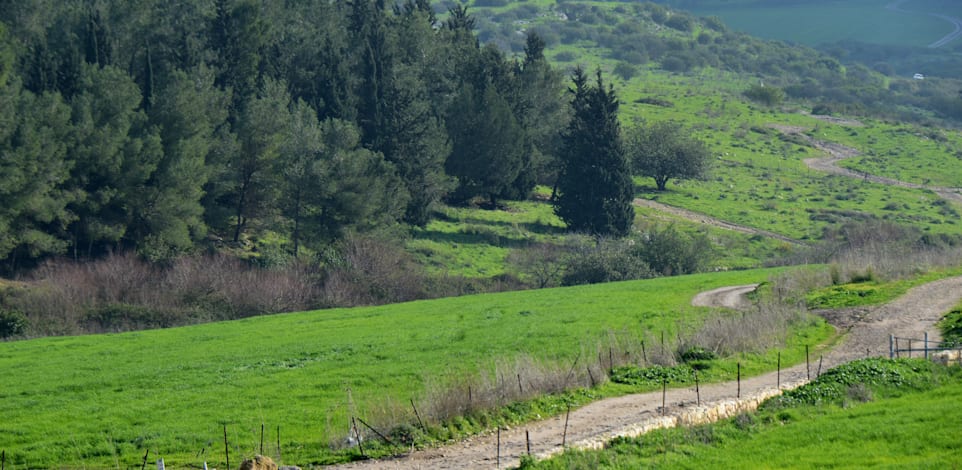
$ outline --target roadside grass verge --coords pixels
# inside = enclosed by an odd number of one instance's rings
[[[962,369],[940,366],[921,359],[866,359],[832,369],[808,385],[766,401],[758,411],[715,423],[691,427],[655,431],[634,439],[615,439],[602,451],[572,451],[542,462],[524,461],[522,469],[663,468],[757,468],[761,463],[770,468],[849,467],[890,466],[920,468],[958,466],[962,461],[952,432],[962,415],[962,409],[953,405],[962,389]]]
[[[962,274],[962,266],[949,269],[941,269],[917,276],[887,281],[880,279],[869,270],[854,274],[855,280],[851,281],[853,274],[849,275],[849,282],[835,284],[811,291],[805,297],[808,307],[814,309],[828,309],[863,306],[880,305],[891,301],[903,295],[910,289],[928,282]],[[831,270],[837,270],[838,266],[833,266]]]
[[[350,416],[358,416],[375,425],[414,422],[410,399],[423,409],[429,383],[445,386],[486,371],[496,371],[498,363],[528,356],[536,360],[570,365],[582,351],[595,351],[614,330],[637,344],[648,335],[675,338],[702,323],[710,311],[689,306],[694,293],[723,286],[766,281],[784,268],[687,276],[589,286],[461,297],[375,307],[294,313],[177,328],[119,334],[48,338],[0,344],[0,366],[11,378],[0,391],[0,447],[5,448],[10,468],[61,466],[65,468],[139,466],[146,449],[180,468],[218,461],[226,424],[232,455],[253,454],[259,447],[261,424],[280,433],[283,461],[304,465],[343,461],[357,455],[357,449],[344,449],[344,442],[350,435]],[[773,351],[757,355],[755,370],[771,368]]]

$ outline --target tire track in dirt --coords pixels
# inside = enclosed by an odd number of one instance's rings
[[[637,394],[601,400],[572,411],[567,421],[566,448],[598,448],[611,439],[620,436],[636,436],[657,428],[699,422],[703,419],[718,419],[733,415],[757,405],[764,398],[805,383],[810,372],[813,377],[816,371],[807,371],[805,363],[782,371],[779,377],[775,372],[741,380],[741,400],[736,399],[736,384],[732,382],[703,386],[700,390],[703,406],[695,406],[695,390],[688,388],[670,389],[667,394],[667,407],[662,414],[662,392]],[[888,352],[888,335],[917,336],[926,331],[932,332],[934,323],[962,299],[962,277],[954,277],[919,286],[889,304],[868,309],[855,319],[846,319],[844,337],[838,346],[829,351],[823,351],[822,366],[824,370],[852,360],[868,356],[886,356]],[[565,430],[565,416],[558,416],[512,429],[503,429],[500,434],[501,459],[497,458],[498,442],[495,434],[482,435],[448,446],[417,451],[401,457],[352,463],[335,467],[349,469],[454,469],[471,468],[484,469],[517,466],[526,451],[526,435],[530,436],[532,454],[542,458],[564,451],[562,441]],[[731,291],[750,287],[740,286],[721,290],[701,298],[726,299]]]
[[[929,186],[901,181],[895,179],[873,175],[868,173],[849,169],[839,166],[840,161],[861,155],[859,150],[841,144],[816,140],[803,132],[807,129],[799,127],[775,125],[769,126],[784,133],[800,137],[815,148],[825,153],[828,157],[811,158],[803,160],[806,166],[814,170],[880,184],[913,189],[918,189],[931,191],[940,197],[958,204],[962,204],[962,188],[951,188],[935,186]]]
[[[670,214],[686,220],[728,230],[754,235],[759,235],[780,240],[795,245],[805,245],[803,242],[777,233],[746,226],[739,225],[709,216],[705,214],[696,212],[646,199],[637,198],[632,202],[636,206],[649,208]]]

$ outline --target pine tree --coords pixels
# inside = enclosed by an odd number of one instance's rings
[[[452,152],[445,165],[447,172],[459,179],[457,197],[463,200],[478,195],[485,195],[490,199],[491,208],[496,208],[497,198],[508,190],[517,177],[522,167],[524,147],[524,134],[506,101],[491,84],[478,92],[469,84],[465,84],[461,94],[453,106],[448,121],[448,131],[453,143]]]
[[[628,163],[623,152],[620,128],[617,116],[619,101],[612,87],[604,83],[600,69],[597,73],[596,84],[591,87],[583,70],[579,68],[574,71],[573,82],[572,118],[563,135],[563,146],[560,153],[561,167],[554,197],[555,212],[567,225],[569,230],[586,232],[598,236],[608,235],[623,236],[627,234],[633,221],[632,188]]]

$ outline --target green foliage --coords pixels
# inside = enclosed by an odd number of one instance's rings
[[[711,155],[706,143],[691,137],[691,132],[676,122],[658,122],[648,126],[639,126],[628,131],[626,151],[634,173],[654,178],[658,191],[665,191],[667,182],[671,179],[706,179],[711,163]]]
[[[21,313],[17,311],[7,310],[0,307],[0,339],[6,339],[24,335],[27,331],[29,323],[26,317]]]
[[[812,382],[782,394],[765,402],[762,406],[761,410],[773,410],[804,405],[813,405],[827,403],[841,404],[852,393],[859,394],[858,386],[866,386],[881,396],[890,396],[904,393],[909,390],[927,390],[937,383],[933,375],[939,367],[930,361],[922,359],[901,359],[893,360],[875,358],[855,361],[828,370]]]
[[[490,199],[492,207],[496,206],[496,198],[507,192],[521,172],[524,137],[522,129],[509,107],[508,103],[498,92],[492,83],[478,90],[466,83],[452,105],[447,123],[449,134],[453,140],[452,151],[445,165],[447,173],[459,179],[458,199],[465,200],[478,195],[484,195]]]
[[[744,95],[751,100],[771,107],[778,106],[784,101],[785,95],[784,91],[776,87],[760,85],[755,85],[744,91]]]
[[[962,345],[962,305],[956,308],[944,315],[937,325],[942,333],[943,341],[944,345],[953,346]]]
[[[573,254],[568,256],[565,262],[561,283],[567,286],[649,278],[653,276],[653,272],[644,259],[635,255],[629,244],[622,240],[600,240],[595,243],[587,243],[577,248]]]
[[[668,367],[656,365],[642,368],[634,366],[619,367],[612,371],[611,380],[616,383],[647,387],[652,388],[656,386],[660,386],[664,383],[669,383],[674,385],[681,384],[694,383],[694,370],[691,366],[687,365]]]
[[[561,157],[562,166],[557,185],[557,194],[554,201],[557,213],[571,231],[579,231],[596,235],[608,235],[621,236],[627,234],[633,221],[632,188],[627,161],[623,152],[620,125],[617,118],[620,103],[612,87],[604,83],[600,68],[596,74],[596,83],[591,87],[582,69],[578,68],[573,75],[572,119],[563,135],[564,148]]]

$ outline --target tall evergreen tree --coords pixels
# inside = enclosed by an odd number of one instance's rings
[[[276,206],[278,191],[277,176],[274,171],[288,117],[289,96],[283,83],[268,79],[258,94],[247,101],[235,126],[238,143],[238,149],[228,162],[227,176],[230,182],[226,203],[233,208],[233,242],[239,242],[242,235],[252,221],[263,221]]]
[[[453,106],[448,121],[448,131],[453,143],[452,151],[445,165],[448,173],[460,179],[456,197],[463,200],[476,195],[484,195],[488,197],[492,208],[497,207],[497,198],[507,192],[517,177],[522,167],[524,149],[524,135],[507,102],[491,84],[478,91],[471,84],[466,84]]]
[[[189,250],[195,241],[207,232],[202,203],[205,187],[214,167],[207,159],[217,143],[217,130],[226,125],[228,98],[225,92],[216,88],[213,83],[213,73],[204,67],[191,73],[175,72],[159,92],[150,113],[151,123],[159,129],[164,154],[156,170],[148,181],[142,199],[142,205],[136,209],[136,229],[142,242],[141,251],[151,257],[162,258]]]
[[[598,69],[595,86],[590,85],[584,71],[579,67],[574,71],[573,80],[572,118],[563,134],[563,146],[560,154],[561,168],[554,197],[555,211],[571,230],[585,232],[598,236],[607,235],[622,236],[627,234],[633,221],[632,196],[632,183],[627,159],[624,154],[618,116],[619,101],[612,87],[604,83],[600,69]]]
[[[75,166],[68,186],[79,194],[78,200],[70,206],[79,218],[71,227],[75,238],[75,249],[89,256],[105,249],[137,244],[136,234],[128,234],[137,207],[141,206],[146,183],[156,169],[163,155],[160,138],[155,128],[149,125],[146,115],[139,109],[142,98],[139,88],[124,72],[112,66],[100,67],[92,65],[83,65],[80,90],[71,102],[75,142],[70,142],[69,155]]]
[[[63,235],[67,224],[73,220],[72,214],[67,211],[67,204],[73,200],[74,194],[65,190],[62,185],[68,179],[71,166],[66,153],[70,130],[70,109],[57,94],[49,93],[38,96],[22,88],[19,78],[14,77],[5,84],[0,83],[0,106],[5,112],[0,113],[0,260],[6,259],[11,270],[17,269],[19,259],[35,258],[42,255],[62,253],[68,247],[68,240]]]

